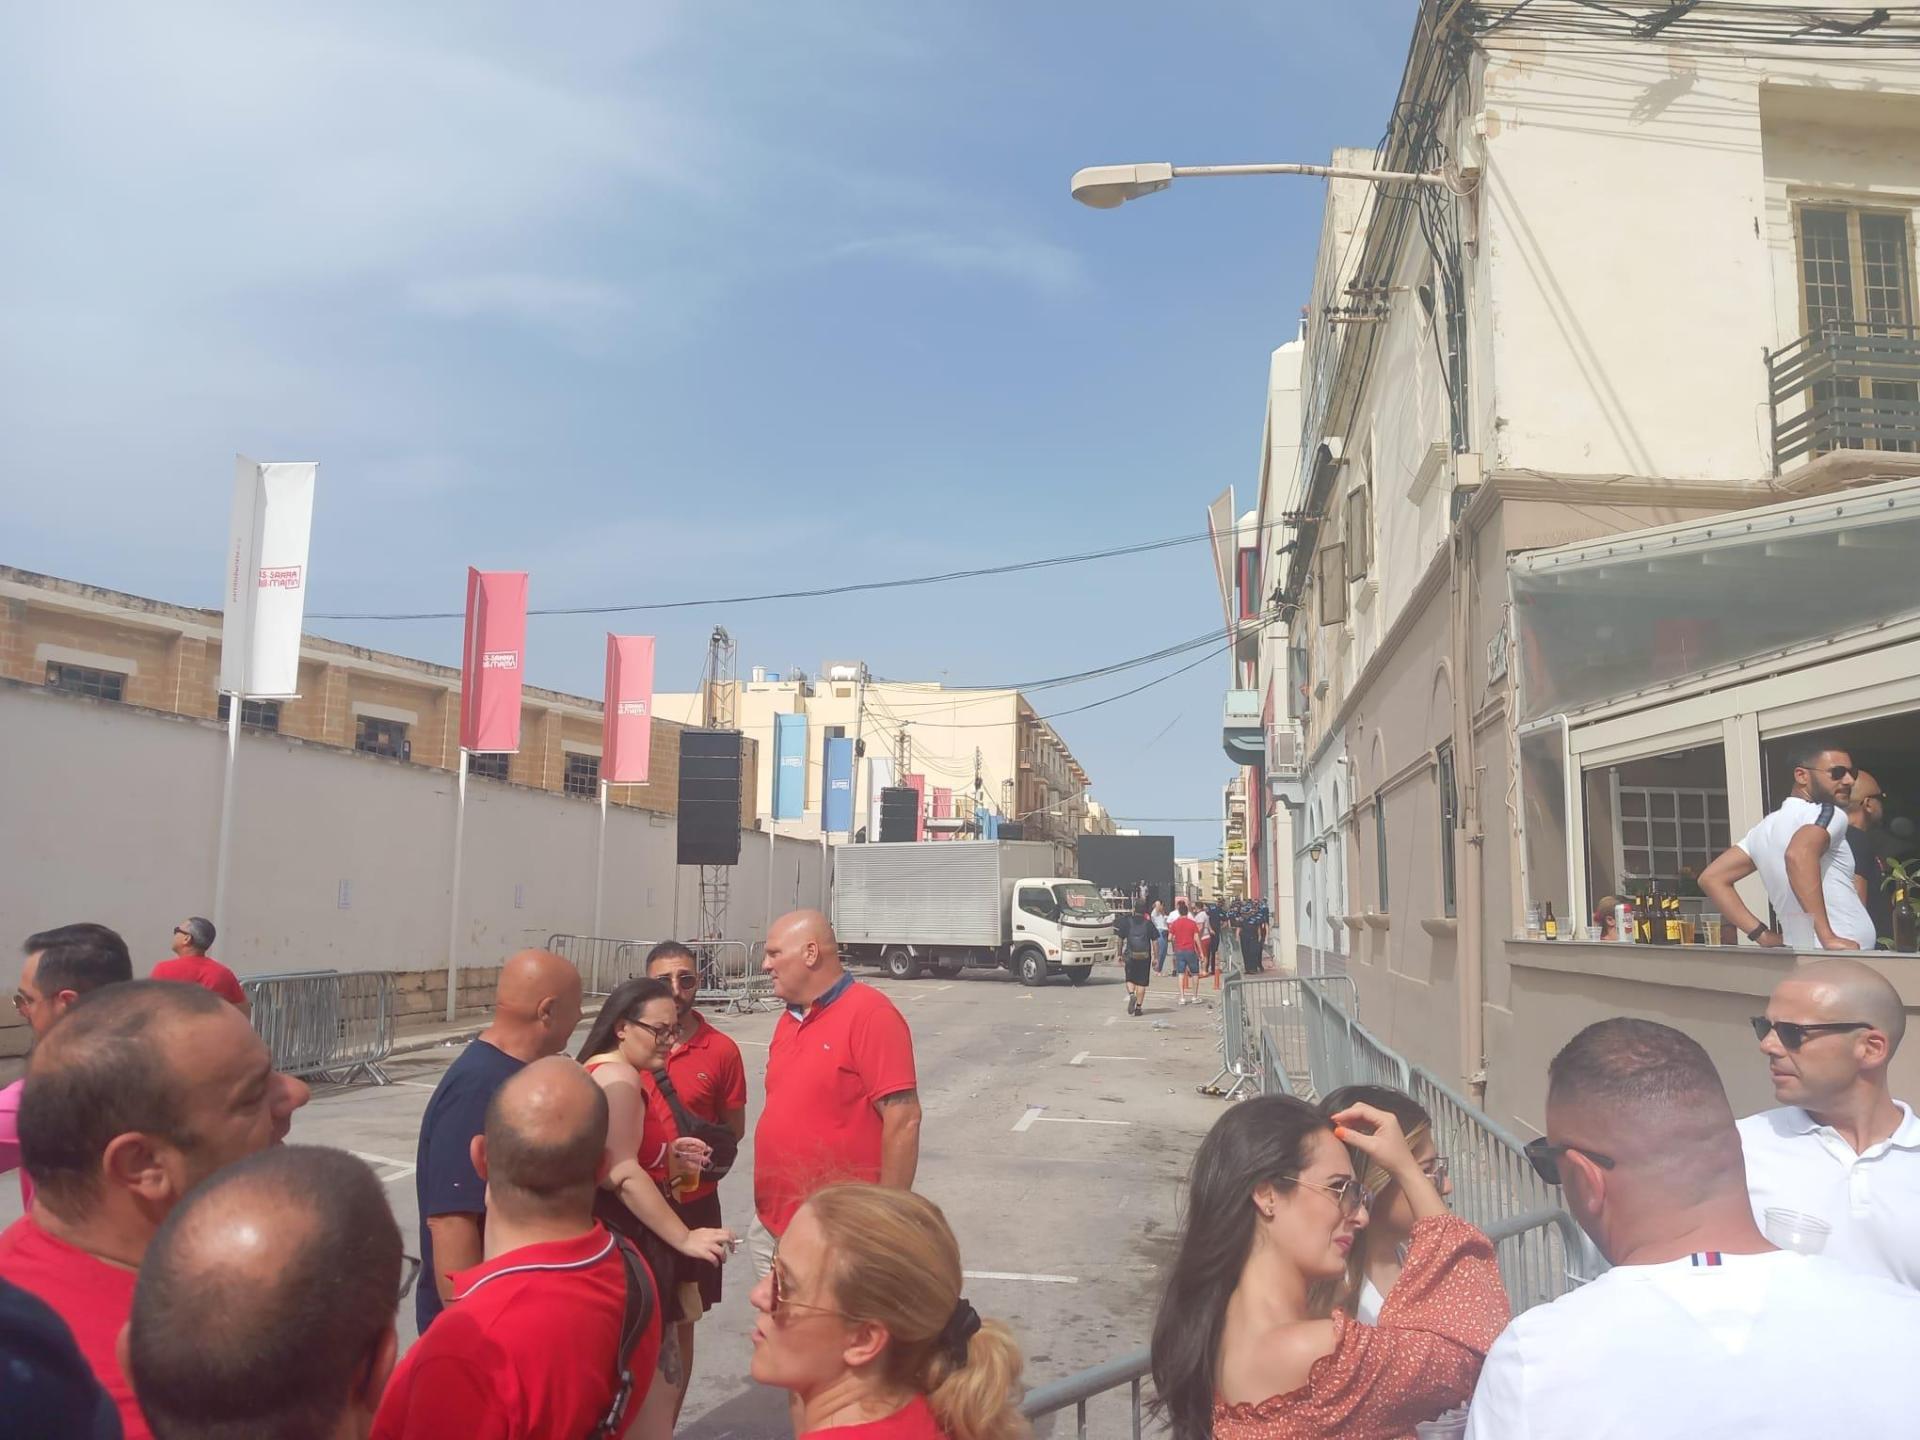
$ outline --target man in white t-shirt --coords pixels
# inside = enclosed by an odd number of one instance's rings
[[[1780,1106],[1738,1122],[1754,1216],[1765,1229],[1767,1209],[1791,1211],[1821,1219],[1832,1231],[1820,1253],[1840,1264],[1920,1288],[1920,1117],[1890,1094],[1888,1067],[1906,1029],[1902,997],[1885,976],[1864,961],[1835,957],[1806,961],[1775,986],[1764,1015],[1754,1022]]]
[[[1577,1035],[1551,1062],[1546,1135],[1526,1146],[1536,1171],[1563,1188],[1567,1208],[1615,1268],[1588,1285],[1516,1317],[1489,1352],[1469,1409],[1467,1440],[1690,1440],[1721,1436],[1884,1437],[1914,1433],[1912,1398],[1903,1383],[1920,1329],[1920,1294],[1828,1261],[1774,1248],[1756,1226],[1744,1183],[1739,1138],[1725,1090],[1703,1048],[1680,1031],[1648,1021],[1622,1018],[1596,1023]]]
[[[1848,825],[1847,807],[1857,771],[1848,752],[1823,739],[1805,741],[1794,754],[1794,787],[1790,796],[1699,876],[1699,886],[1709,901],[1744,933],[1763,946],[1788,945],[1800,950],[1873,949],[1877,942],[1874,926],[1855,888],[1853,857],[1846,840]],[[1778,934],[1745,906],[1734,888],[1736,882],[1758,872],[1781,925]]]

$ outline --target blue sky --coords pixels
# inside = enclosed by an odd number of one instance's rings
[[[1412,0],[1337,4],[700,4],[682,5],[13,6],[0,16],[0,293],[9,321],[0,374],[10,520],[0,561],[184,603],[217,602],[233,454],[320,461],[310,610],[459,609],[466,565],[529,569],[535,606],[805,587],[1025,559],[1199,530],[1211,495],[1255,483],[1268,352],[1293,335],[1320,223],[1319,181],[1195,181],[1112,214],[1076,206],[1065,191],[1072,170],[1093,163],[1323,160],[1335,144],[1372,144],[1385,124],[1414,8]],[[660,636],[660,688],[689,688],[716,622],[737,636],[743,669],[862,657],[881,675],[991,684],[1084,669],[1192,637],[1221,616],[1205,546],[1142,557],[867,597],[688,611],[615,623]],[[1212,816],[1230,770],[1218,743],[1225,660],[1060,725],[1104,802],[1121,816]],[[529,638],[529,681],[597,694],[605,621],[536,617]],[[459,622],[312,625],[347,640],[456,663]],[[1046,694],[1042,712],[1101,698],[1184,661]],[[1217,850],[1217,824],[1171,824],[1183,854]]]

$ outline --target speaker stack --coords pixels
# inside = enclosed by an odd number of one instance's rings
[[[677,828],[677,864],[685,866],[733,866],[739,862],[740,846],[742,732],[688,729],[681,732]]]
[[[912,842],[916,839],[919,792],[910,787],[888,787],[881,790],[880,843]]]

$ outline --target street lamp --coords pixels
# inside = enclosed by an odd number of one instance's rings
[[[1450,186],[1450,180],[1443,174],[1387,171],[1336,166],[1286,163],[1210,166],[1176,166],[1166,163],[1086,167],[1074,173],[1069,187],[1073,198],[1093,208],[1108,209],[1168,188],[1176,178],[1261,175],[1294,175]]]

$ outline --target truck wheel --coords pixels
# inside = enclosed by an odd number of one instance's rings
[[[1048,976],[1048,968],[1045,954],[1037,948],[1028,948],[1021,951],[1016,958],[1017,974],[1022,983],[1030,987],[1043,986]]]
[[[955,977],[961,974],[965,967],[965,962],[959,959],[943,958],[937,962],[937,969],[939,974],[944,977]]]
[[[1075,966],[1067,968],[1066,973],[1071,984],[1075,986],[1085,985],[1090,978],[1092,971],[1092,966]]]
[[[882,955],[882,964],[891,977],[900,980],[910,980],[919,978],[922,972],[922,962],[907,947],[889,947]]]

